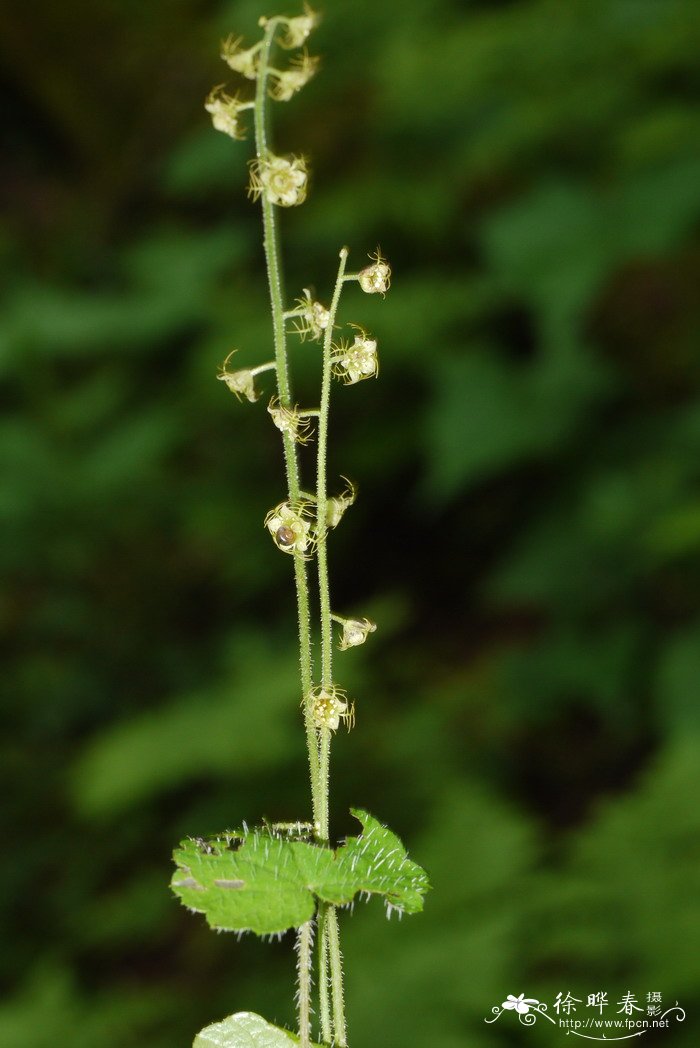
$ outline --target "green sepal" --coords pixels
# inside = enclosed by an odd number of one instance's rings
[[[300,1043],[297,1035],[274,1025],[255,1013],[249,1012],[240,1012],[226,1018],[220,1022],[209,1025],[198,1034],[193,1043],[193,1048],[292,1048]],[[322,1048],[313,1042],[310,1048]]]
[[[423,897],[430,886],[425,871],[409,859],[400,838],[364,811],[351,809],[364,828],[360,837],[350,837],[336,849],[267,826],[221,835],[207,841],[188,839],[173,853],[177,868],[170,885],[187,908],[204,914],[210,926],[218,930],[251,931],[259,935],[280,933],[304,923],[314,916],[318,900],[337,905],[349,905],[359,892],[384,896],[389,911],[416,913],[423,909]]]

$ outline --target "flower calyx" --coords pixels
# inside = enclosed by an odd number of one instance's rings
[[[313,504],[310,499],[302,499],[281,503],[268,512],[263,523],[268,530],[276,546],[283,552],[307,558],[312,551],[316,541],[314,522]]]
[[[279,157],[271,154],[264,158],[253,160],[250,165],[250,179],[248,194],[254,201],[262,196],[271,203],[279,206],[288,207],[301,205],[306,197],[308,177],[308,171],[305,158],[301,156]]]
[[[355,647],[364,644],[369,634],[376,631],[376,624],[366,618],[360,619],[346,618],[333,614],[332,619],[341,625],[342,631],[338,646],[340,650],[346,650],[351,647]]]
[[[349,385],[378,375],[379,365],[377,354],[377,341],[371,338],[365,330],[358,325],[350,325],[358,331],[352,344],[344,340],[334,346],[334,353],[332,360],[334,374],[343,380],[344,384]]]
[[[274,396],[270,401],[267,409],[275,426],[284,434],[288,434],[297,443],[306,445],[312,438],[311,430],[312,426],[311,418],[318,412],[302,411],[295,407],[286,407],[282,405],[278,397]]]
[[[316,728],[320,730],[326,729],[336,731],[342,721],[350,731],[355,723],[355,716],[354,703],[348,703],[346,692],[342,689],[334,685],[327,688],[322,687],[313,689],[309,696],[309,703],[313,722]]]
[[[373,263],[361,270],[357,276],[358,281],[363,292],[370,294],[379,293],[384,297],[391,285],[391,268],[388,262],[383,257],[379,248],[374,255],[369,256]]]

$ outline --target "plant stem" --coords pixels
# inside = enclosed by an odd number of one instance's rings
[[[313,817],[315,823],[320,825],[320,777],[317,733],[313,722],[310,698],[312,687],[312,664],[309,590],[305,562],[301,557],[294,555],[294,566],[300,649],[300,671],[311,785]],[[282,407],[291,408],[291,393],[288,369],[281,269],[275,207],[262,192],[262,209],[264,233],[264,245],[272,314],[278,398]],[[254,112],[257,161],[264,162],[268,155],[266,112],[268,63],[274,34],[278,23],[273,18],[267,23],[260,53]],[[296,445],[290,434],[282,433],[289,501],[294,502],[300,498],[300,484]]]
[[[321,631],[321,682],[324,689],[332,690],[332,626],[327,557],[327,457],[331,383],[332,379],[332,350],[333,328],[341,294],[348,249],[344,247],[340,252],[340,262],[324,337],[321,399],[319,412],[316,501],[317,511],[317,554]],[[346,1027],[344,1011],[342,962],[336,909],[331,906],[324,906],[319,913],[322,939],[320,957],[324,959],[326,947],[329,956],[335,1042],[338,1046],[346,1046]],[[329,840],[329,785],[331,730],[324,727],[321,731],[319,779],[320,783],[320,813],[321,835],[324,840]],[[322,1005],[327,1009],[328,973],[322,969],[319,980]]]
[[[313,932],[313,923],[309,921],[299,927],[297,935],[298,989],[299,1034],[300,1040],[300,1048],[310,1048],[311,1028],[310,1020],[311,1010],[311,975]]]
[[[319,990],[321,1033],[324,1043],[331,1044],[332,1032],[330,1012],[328,960],[328,943],[327,924],[325,917],[326,904],[320,903],[318,914],[318,940]]]
[[[343,283],[343,277],[349,249],[343,247],[340,252],[340,261],[323,344],[323,364],[321,398],[319,412],[317,470],[317,558],[319,586],[321,625],[321,655],[322,687],[332,688],[332,631],[327,559],[327,450],[332,372],[332,349],[333,329]]]
[[[339,931],[337,911],[335,907],[328,907],[327,921],[329,948],[329,952],[331,963],[331,982],[335,1041],[338,1048],[347,1048],[347,1038],[344,1005],[342,956],[340,948]]]

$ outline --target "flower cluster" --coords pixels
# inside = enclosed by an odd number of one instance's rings
[[[378,376],[379,365],[377,354],[377,343],[375,339],[370,338],[367,332],[357,325],[351,325],[357,328],[358,332],[352,344],[344,341],[334,347],[335,353],[332,359],[334,372],[346,384],[354,384],[364,379]]]
[[[248,191],[251,198],[257,200],[262,194],[272,204],[287,207],[300,205],[306,197],[308,173],[305,159],[299,155],[288,158],[271,155],[252,161],[250,165],[250,182]]]
[[[336,732],[342,720],[346,724],[349,730],[354,726],[355,720],[354,703],[350,704],[346,701],[346,693],[340,688],[334,686],[330,688],[317,688],[310,694],[311,711],[314,724],[318,729],[328,729]]]

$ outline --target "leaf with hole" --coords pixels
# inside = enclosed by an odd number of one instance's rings
[[[318,900],[336,905],[349,905],[360,892],[384,896],[388,912],[413,913],[421,911],[429,882],[424,870],[409,859],[402,843],[396,835],[363,810],[353,809],[352,814],[362,823],[363,832],[334,849],[269,826],[223,834],[207,841],[189,838],[173,853],[177,869],[170,884],[174,892],[188,909],[203,913],[211,927],[222,930],[251,931],[259,935],[280,933],[304,923],[314,916]]]

